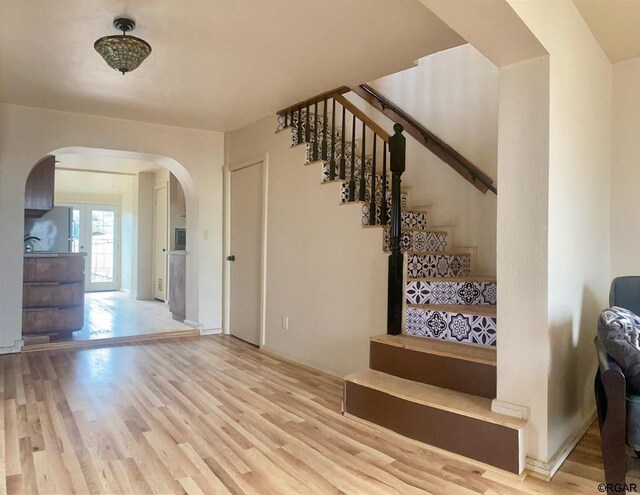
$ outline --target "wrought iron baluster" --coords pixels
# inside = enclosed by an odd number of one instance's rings
[[[353,114],[352,123],[351,161],[348,202],[352,202],[355,201],[355,189],[356,185],[355,180],[355,170],[356,146],[355,142],[356,138],[356,116]]]
[[[346,110],[344,106],[342,106],[342,115],[341,148],[341,153],[340,164],[339,177],[342,181],[346,179],[346,155],[345,157],[346,149]]]
[[[297,112],[298,117],[297,120],[297,144],[299,144],[303,142],[304,138],[303,134],[302,113],[302,108],[303,107],[299,106]]]
[[[327,100],[325,97],[323,104],[323,136],[321,148],[321,159],[326,162],[328,158],[327,149],[327,139],[328,123],[327,104]]]
[[[377,136],[374,132],[373,137],[373,152],[372,157],[371,180],[370,201],[369,212],[370,216],[369,220],[369,224],[373,225],[377,224],[376,219],[376,152],[377,154],[376,146]]]
[[[359,186],[358,197],[359,201],[366,201],[366,126],[363,121],[362,136],[362,143],[361,162]]]
[[[331,152],[329,166],[329,178],[332,182],[336,177],[336,144],[335,133],[336,135],[335,124],[336,101],[335,98],[332,101],[332,116],[331,139]]]
[[[306,114],[305,119],[306,123],[305,134],[305,142],[309,143],[311,141],[310,126],[310,109],[309,105],[307,105],[306,110]]]
[[[314,125],[314,135],[312,149],[312,162],[318,161],[319,157],[318,150],[318,139],[319,135],[318,128],[318,105],[317,100],[314,105],[314,119],[313,117]]]

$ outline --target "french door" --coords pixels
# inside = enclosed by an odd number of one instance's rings
[[[119,289],[119,251],[119,207],[114,205],[73,204],[68,206],[72,207],[72,252],[87,252],[85,263],[85,291],[107,291]]]

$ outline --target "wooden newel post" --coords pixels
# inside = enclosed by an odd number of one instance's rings
[[[406,139],[402,134],[404,128],[397,122],[394,126],[394,135],[389,138],[390,162],[390,169],[392,176],[391,195],[390,246],[391,251],[388,268],[388,310],[387,333],[394,335],[400,334],[402,330],[403,286],[404,281],[403,272],[403,255],[401,251],[401,177],[405,169],[405,159]]]

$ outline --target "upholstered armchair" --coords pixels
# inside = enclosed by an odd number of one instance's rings
[[[628,365],[629,353],[627,348],[622,353],[619,348],[613,351],[612,343],[601,338],[608,330],[601,317],[598,329],[599,337],[594,338],[599,365],[595,380],[595,392],[602,443],[602,451],[606,483],[621,486],[625,483],[627,467],[626,445],[636,452],[640,452],[640,391],[631,387],[621,365]],[[610,291],[610,308],[615,306],[626,309],[636,314],[640,314],[640,276],[614,278]],[[637,381],[635,374],[633,381]],[[612,355],[616,356],[620,363]]]

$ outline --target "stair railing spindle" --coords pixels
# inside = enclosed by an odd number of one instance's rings
[[[318,103],[317,100],[314,104],[314,119],[313,117],[314,125],[314,135],[312,149],[312,161],[314,162],[319,160],[319,145],[318,141],[319,137],[319,130]]]
[[[342,181],[346,179],[346,155],[345,157],[346,149],[346,110],[344,106],[342,106],[342,120],[341,143],[341,153],[340,164],[339,177]]]
[[[328,116],[327,107],[327,99],[325,98],[323,102],[323,137],[321,147],[321,159],[326,162],[328,158],[327,147]]]
[[[297,110],[297,116],[298,116],[296,125],[297,127],[297,144],[299,144],[303,142],[304,138],[303,133],[302,112],[302,107],[300,106]]]
[[[358,197],[359,201],[366,201],[366,126],[363,121],[362,136],[361,166],[359,182],[359,186]]]
[[[353,115],[352,122],[352,137],[351,162],[349,188],[349,194],[348,198],[349,202],[355,201],[355,189],[356,185],[355,180],[355,169],[356,147],[356,117],[357,116]]]
[[[307,105],[306,110],[305,121],[306,119],[305,138],[305,142],[309,143],[311,141],[310,124],[310,107],[311,106]]]
[[[373,151],[372,158],[371,179],[371,183],[369,213],[369,225],[376,225],[376,174],[376,154],[377,136],[374,132],[373,137]]]
[[[332,100],[332,115],[331,138],[331,152],[329,166],[329,178],[332,182],[336,177],[336,144],[335,133],[336,135],[335,124],[336,101],[334,97]]]

